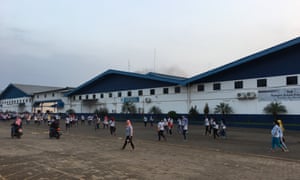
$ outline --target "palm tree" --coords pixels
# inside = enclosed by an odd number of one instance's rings
[[[161,114],[162,112],[160,108],[156,106],[152,106],[149,111],[149,114]]]
[[[136,113],[137,111],[135,104],[131,102],[125,102],[122,107],[122,112],[125,113]]]
[[[279,102],[271,102],[271,103],[267,105],[264,109],[264,112],[268,114],[272,114],[274,118],[274,120],[277,120],[277,115],[283,113],[287,113],[286,107]]]
[[[221,103],[215,107],[214,112],[216,113],[220,113],[222,114],[222,118],[224,122],[225,120],[225,116],[226,114],[230,114],[234,112],[233,111],[231,107],[230,108],[229,104],[225,103]]]

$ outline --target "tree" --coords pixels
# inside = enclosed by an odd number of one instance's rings
[[[169,111],[168,114],[168,116],[174,120],[177,119],[177,115],[176,111]]]
[[[99,117],[103,117],[107,115],[108,115],[108,109],[106,107],[102,107],[104,108],[97,109],[93,112]]]
[[[214,113],[218,114],[217,113],[223,114],[222,115],[222,117],[223,123],[227,123],[225,121],[225,115],[233,113],[233,111],[231,107],[230,108],[229,104],[225,103],[220,103],[218,106],[217,104],[214,110]]]
[[[196,106],[192,106],[189,111],[189,115],[191,119],[195,119],[194,120],[198,118],[199,114],[198,109],[197,111],[197,106],[195,105]]]
[[[208,103],[206,103],[203,111],[205,116],[207,117],[209,113],[209,108]]]
[[[137,111],[135,104],[131,102],[125,102],[122,107],[122,112],[125,113],[136,113]]]
[[[71,109],[68,109],[66,112],[66,114],[70,115],[71,114],[75,114],[75,110]]]
[[[264,112],[268,114],[272,114],[274,118],[274,120],[277,120],[277,115],[283,113],[287,113],[286,107],[279,102],[271,102],[271,103],[267,105],[264,109]]]
[[[149,111],[149,114],[161,114],[162,112],[160,108],[156,106],[152,106]]]

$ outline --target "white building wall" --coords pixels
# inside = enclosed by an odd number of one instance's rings
[[[1,106],[0,108],[2,112],[7,112],[5,111],[12,112],[31,112],[32,108],[32,98],[30,97],[22,97],[18,98],[4,99],[0,101]]]
[[[191,88],[191,96],[192,106],[197,106],[200,113],[202,113],[206,103],[207,103],[210,109],[210,113],[213,113],[216,106],[222,102],[229,104],[232,108],[235,114],[264,114],[263,109],[273,100],[267,101],[263,101],[259,100],[259,90],[268,90],[289,89],[300,88],[300,85],[288,86],[286,84],[286,76],[276,76],[278,77],[258,78],[259,79],[267,79],[267,87],[257,88],[257,79],[253,79],[237,80],[238,81],[243,81],[243,89],[234,89],[234,81],[216,82],[221,84],[221,90],[213,90],[213,83],[204,83],[205,90],[198,92],[197,89],[198,84],[194,84]],[[300,109],[296,107],[298,107],[300,102],[299,100],[281,100],[280,103],[285,106],[289,114],[300,114]],[[255,93],[257,97],[249,99],[238,99],[237,93],[246,93],[248,92]]]

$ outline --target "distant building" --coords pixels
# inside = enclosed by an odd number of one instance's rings
[[[115,70],[107,70],[94,78],[73,89],[56,88],[50,87],[42,89],[40,86],[24,86],[11,84],[3,91],[0,97],[1,111],[18,111],[16,112],[28,111],[35,112],[37,109],[43,111],[49,108],[54,112],[64,112],[69,109],[73,109],[76,113],[93,113],[96,109],[105,108],[111,113],[122,113],[122,108],[123,104],[129,102],[135,104],[138,114],[148,113],[153,106],[159,107],[164,114],[170,111],[175,111],[180,114],[187,114],[192,107],[197,107],[198,112],[202,113],[206,103],[209,107],[212,116],[215,106],[223,102],[229,104],[232,108],[234,112],[231,118],[232,122],[242,119],[251,121],[256,120],[260,122],[266,118],[263,110],[266,105],[274,101],[281,102],[286,108],[291,122],[300,117],[300,88],[299,84],[300,70],[300,37],[297,38],[262,51],[201,74],[188,78],[179,77],[155,73],[142,74]]]
[[[57,111],[66,102],[67,102],[66,98],[63,93],[64,93],[68,90],[73,89],[71,88],[52,87],[46,86],[31,85],[19,84],[11,84],[2,91],[0,98],[0,110],[3,112],[37,112],[37,110],[44,112],[48,110],[53,111]],[[47,97],[48,92],[49,96]]]

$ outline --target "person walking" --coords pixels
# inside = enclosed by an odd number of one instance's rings
[[[149,118],[150,122],[152,128],[153,126],[153,124],[154,120],[152,116],[150,116]]]
[[[282,135],[281,128],[280,129],[279,124],[277,120],[276,119],[273,123],[274,125],[271,131],[272,139],[272,143],[271,152],[273,152],[277,149],[275,148],[278,147],[283,151],[284,151],[284,149],[280,143],[280,139],[281,133]]]
[[[164,122],[162,119],[159,123],[158,121],[157,127],[158,135],[158,141],[162,140],[161,139],[161,137],[163,137],[165,141],[166,139],[166,138],[164,134],[165,129],[164,128]]]
[[[282,120],[277,120],[278,123],[280,128],[281,128],[280,140],[280,144],[281,144],[285,152],[288,152],[289,151],[287,145],[285,143],[285,139],[283,134],[284,130],[285,130],[283,125]]]
[[[182,118],[183,133],[183,135],[185,141],[187,137],[186,137],[188,130],[188,120],[184,115]]]
[[[125,136],[126,136],[124,144],[122,148],[122,150],[124,150],[128,142],[129,143],[130,143],[133,151],[135,147],[132,140],[133,138],[133,128],[130,120],[128,120],[126,121]]]
[[[148,127],[147,126],[148,119],[147,116],[144,116],[144,127]]]
[[[111,117],[109,123],[110,130],[110,134],[116,136],[116,125],[115,118],[113,117]]]
[[[209,136],[211,132],[209,130],[210,125],[208,117],[205,117],[204,123],[205,127],[205,135],[209,134]]]
[[[219,136],[219,124],[215,121],[214,120],[212,126],[213,124],[213,136],[215,140],[217,136],[218,138]]]

